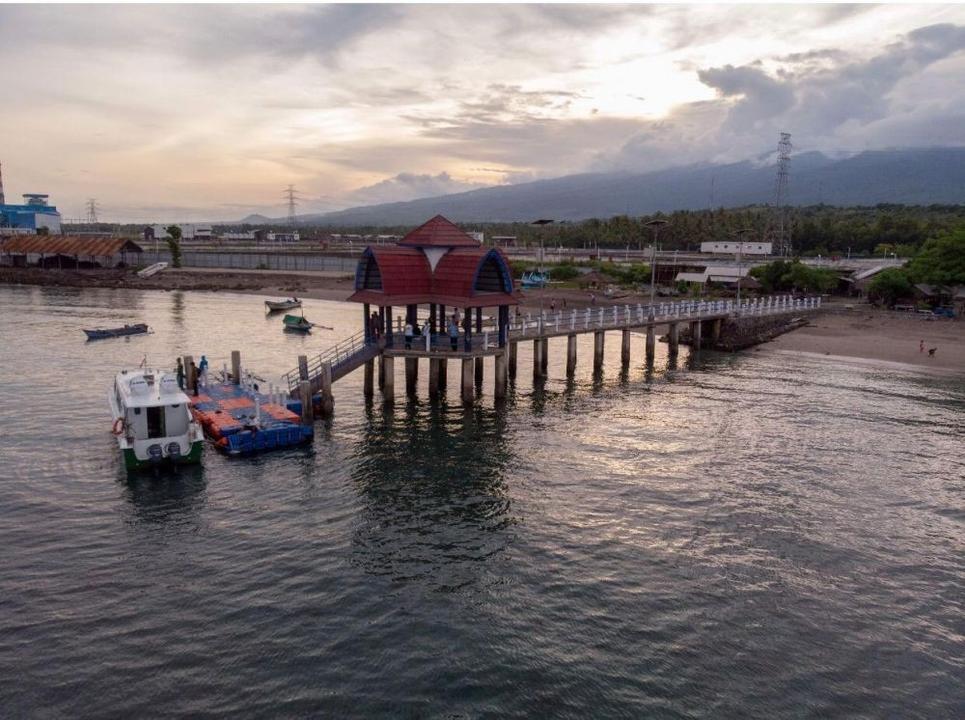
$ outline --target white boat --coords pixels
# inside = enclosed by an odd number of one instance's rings
[[[199,463],[203,445],[203,432],[192,416],[188,396],[179,388],[176,375],[161,371],[140,369],[122,371],[116,375],[114,384],[107,396],[113,419],[112,432],[116,436],[127,470],[134,470],[165,463],[178,465]]]
[[[138,271],[137,275],[142,278],[148,278],[167,268],[169,263],[165,262],[158,262]]]
[[[294,297],[293,298],[280,301],[274,301],[266,300],[265,302],[268,312],[274,312],[294,309],[302,307],[302,301]]]

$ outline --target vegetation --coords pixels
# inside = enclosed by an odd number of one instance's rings
[[[892,268],[883,271],[874,276],[868,287],[868,293],[869,299],[879,302],[891,307],[899,300],[911,297],[914,292],[914,288],[905,269],[901,268]]]
[[[792,290],[806,292],[829,292],[835,289],[838,283],[838,275],[834,271],[823,268],[810,267],[798,261],[786,261],[780,260],[753,268],[750,272],[751,276],[758,280],[766,293]]]
[[[576,266],[569,262],[564,262],[554,266],[549,269],[549,275],[552,280],[559,281],[565,281],[575,279],[580,273]]]
[[[180,268],[182,265],[182,257],[180,244],[180,240],[182,236],[182,232],[180,227],[176,225],[170,225],[166,231],[169,237],[167,242],[171,255],[173,268]]]
[[[926,241],[918,253],[909,264],[907,272],[909,278],[915,282],[946,286],[965,285],[965,226],[953,232],[946,233]]]

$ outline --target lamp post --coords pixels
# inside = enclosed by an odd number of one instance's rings
[[[651,315],[653,312],[653,307],[655,302],[656,250],[656,243],[660,228],[669,224],[667,220],[656,219],[645,223],[652,230],[651,265],[650,309]]]

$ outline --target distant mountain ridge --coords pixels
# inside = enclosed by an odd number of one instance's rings
[[[746,161],[719,165],[705,164],[665,169],[648,173],[604,173],[582,174],[409,201],[358,207],[324,214],[299,216],[299,222],[334,226],[389,225],[416,225],[439,213],[456,222],[527,221],[540,217],[573,221],[624,214],[643,215],[661,211],[731,207],[773,203],[777,168]],[[924,149],[867,151],[835,160],[815,151],[792,156],[789,200],[792,205],[828,204],[842,206],[874,205],[882,202],[917,205],[965,203],[965,148]]]

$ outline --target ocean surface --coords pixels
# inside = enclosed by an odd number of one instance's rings
[[[455,396],[429,403],[423,366],[418,399],[406,400],[400,374],[395,408],[363,402],[360,371],[335,384],[335,420],[318,426],[313,446],[246,459],[228,458],[206,446],[202,468],[128,478],[121,467],[105,397],[115,371],[141,363],[172,368],[177,354],[207,355],[217,368],[238,348],[247,367],[269,381],[358,328],[363,311],[354,305],[306,300],[305,316],[335,329],[304,337],[287,335],[253,295],[5,286],[0,298],[0,717],[26,717],[707,718],[962,718],[965,711],[965,377],[764,351],[727,356],[708,352],[669,364],[661,343],[652,372],[643,367],[643,337],[634,337],[631,369],[620,373],[618,334],[609,338],[603,378],[591,377],[591,338],[581,338],[578,377],[565,382],[563,340],[551,341],[549,380],[533,388],[530,344],[520,344],[519,377],[506,403],[493,403],[491,364],[479,402],[466,410]],[[86,343],[81,328],[147,321],[152,335]]]

